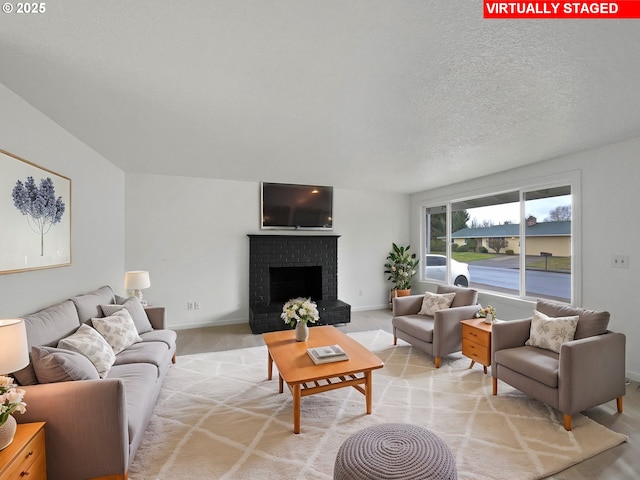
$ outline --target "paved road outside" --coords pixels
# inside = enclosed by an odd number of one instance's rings
[[[469,267],[471,279],[471,285],[480,288],[487,286],[506,293],[519,294],[519,256],[502,256],[492,259],[482,260],[469,263]],[[534,297],[539,296],[564,301],[570,301],[571,295],[571,274],[565,273],[553,272],[535,269],[526,269],[526,295]],[[533,261],[539,260],[538,256],[532,256],[527,258]]]

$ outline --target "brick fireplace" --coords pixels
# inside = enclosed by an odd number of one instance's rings
[[[290,327],[281,320],[282,307],[288,299],[296,297],[311,297],[317,304],[321,319],[317,324],[324,325],[350,322],[350,305],[337,299],[337,244],[338,236],[332,235],[250,235],[250,269],[249,278],[250,326],[253,333],[262,333],[270,331],[289,329]]]

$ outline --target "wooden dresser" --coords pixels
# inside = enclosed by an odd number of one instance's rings
[[[492,325],[484,322],[484,318],[476,318],[462,321],[462,353],[471,359],[470,369],[477,362],[483,365],[485,375],[487,372],[487,368],[491,363],[491,331]]]
[[[0,451],[0,480],[46,480],[46,466],[44,422],[37,422],[33,423],[18,424],[16,433],[13,442],[7,447]]]

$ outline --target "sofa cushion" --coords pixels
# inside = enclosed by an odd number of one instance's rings
[[[85,294],[74,297],[70,300],[75,304],[78,314],[81,323],[86,323],[92,318],[102,317],[104,315],[100,307],[101,304],[106,304],[115,303],[115,296],[110,286],[103,286],[96,290]]]
[[[551,317],[562,317],[578,315],[579,318],[574,338],[579,339],[585,338],[606,333],[610,317],[610,313],[606,311],[601,311],[587,310],[556,302],[542,300],[538,300],[536,306],[536,310],[545,314]]]
[[[175,331],[167,329],[163,329],[161,330],[151,330],[153,331],[143,333],[140,335],[144,342],[150,341],[161,342],[165,343],[167,347],[171,349],[176,345],[177,335]]]
[[[403,316],[393,317],[392,322],[393,326],[406,333],[425,342],[429,343],[433,343],[433,337],[434,319],[431,317],[420,315],[407,315]]]
[[[99,318],[92,318],[91,322],[93,326],[107,341],[112,348],[114,353],[117,354],[137,342],[143,341],[138,333],[135,325],[127,309],[123,308],[111,315]]]
[[[477,290],[468,288],[461,287],[457,287],[452,285],[439,285],[437,288],[437,293],[441,294],[446,293],[454,293],[456,294],[450,308],[453,308],[463,306],[473,305],[477,304],[477,300],[478,294]]]
[[[524,344],[559,353],[562,344],[573,340],[578,322],[578,316],[556,317],[550,317],[534,309],[530,330],[530,337]]]
[[[418,313],[422,315],[434,316],[436,311],[446,309],[450,307],[457,293],[449,293],[439,294],[428,292],[424,293],[421,310]]]
[[[103,337],[93,328],[83,323],[74,334],[61,340],[58,344],[58,348],[62,348],[78,352],[88,358],[95,366],[100,378],[105,378],[109,371],[115,360],[115,355],[111,347]]]
[[[129,312],[133,320],[139,334],[154,330],[138,298],[132,296],[124,299],[121,297],[116,297],[116,300],[122,300],[121,303],[101,305],[101,309],[106,316],[113,315],[115,312],[124,308]]]
[[[27,335],[28,347],[30,351],[33,346],[56,346],[59,340],[75,332],[80,324],[79,318],[74,303],[68,300],[59,304],[48,307],[36,313],[30,314],[23,317]],[[28,366],[21,370],[13,373],[14,376],[21,385],[33,385],[39,383],[31,362]]]
[[[52,347],[42,347],[34,346],[32,349],[31,358],[37,378],[40,383],[54,383],[67,381],[86,380],[95,380],[100,378],[95,366],[84,355],[70,350],[60,349]]]
[[[559,354],[547,350],[529,346],[519,347],[499,350],[495,352],[495,363],[515,371],[523,375],[531,378],[552,388],[558,388]]]
[[[140,363],[148,363],[153,365],[162,370],[171,363],[172,352],[166,343],[160,342],[143,341],[135,344],[119,353],[116,357],[114,364],[118,365]]]

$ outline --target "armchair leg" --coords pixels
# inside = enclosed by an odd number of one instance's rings
[[[436,368],[440,368],[441,358],[442,357],[435,357],[435,366]]]
[[[492,377],[492,393],[494,396],[497,395],[498,391],[498,381],[497,377]]]
[[[394,334],[394,339],[393,344],[394,346],[397,345],[397,338]]]
[[[621,396],[619,397],[618,397],[616,401],[617,403],[617,411],[620,413],[624,412],[623,411],[623,397]]]
[[[566,431],[571,431],[571,419],[572,419],[571,415],[569,415],[565,413],[564,415],[563,413],[564,421],[564,427]]]

